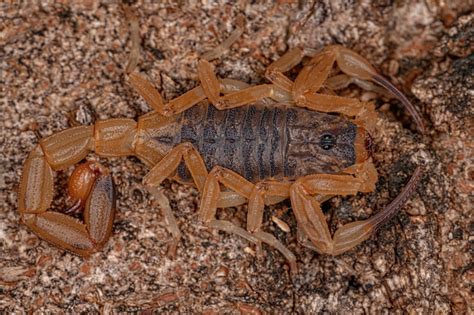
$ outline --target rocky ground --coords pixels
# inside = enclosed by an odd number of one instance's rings
[[[399,214],[369,240],[348,253],[335,257],[322,256],[296,243],[296,224],[288,202],[267,209],[264,229],[272,233],[295,253],[298,259],[299,275],[291,277],[284,259],[277,251],[265,248],[265,257],[255,258],[252,246],[242,239],[200,227],[195,216],[199,199],[197,190],[169,181],[163,185],[184,236],[174,260],[166,257],[166,244],[170,239],[159,210],[153,207],[141,183],[147,168],[134,157],[103,160],[112,171],[118,190],[118,207],[112,237],[103,251],[86,260],[58,249],[41,240],[18,221],[17,189],[25,158],[38,142],[38,138],[77,124],[89,124],[99,119],[118,117],[136,118],[151,109],[126,83],[123,73],[131,46],[128,28],[121,5],[85,1],[78,4],[0,4],[0,270],[0,313],[117,313],[121,312],[235,314],[253,311],[259,313],[473,313],[472,287],[474,279],[472,253],[473,127],[473,56],[474,18],[472,1],[300,1],[282,1],[250,5],[247,1],[204,5],[197,1],[155,5],[134,5],[140,24],[141,46],[140,70],[153,80],[167,101],[197,85],[196,59],[199,55],[220,43],[234,30],[239,15],[245,16],[245,32],[225,55],[214,63],[218,76],[242,80],[252,84],[262,83],[264,68],[293,46],[304,47],[309,54],[328,44],[339,43],[362,54],[407,95],[422,114],[427,127],[426,135],[418,134],[398,101],[352,87],[342,92],[351,96],[374,100],[380,112],[374,137],[377,147],[375,158],[380,177],[375,192],[350,198],[334,198],[326,208],[331,230],[342,224],[367,217],[379,210],[397,195],[417,165],[424,165],[424,174],[415,194]],[[220,210],[219,216],[244,226],[246,207]],[[64,206],[66,174],[58,173],[55,209]],[[275,214],[290,225],[291,233],[282,232],[270,219]]]

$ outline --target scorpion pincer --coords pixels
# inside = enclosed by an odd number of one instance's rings
[[[26,159],[20,184],[18,209],[23,223],[41,238],[61,248],[85,257],[101,249],[111,234],[115,208],[115,188],[110,173],[97,162],[87,162],[76,169],[69,180],[69,193],[76,202],[65,214],[49,210],[53,197],[54,173],[81,162],[91,151],[101,157],[136,156],[151,169],[143,181],[163,213],[173,240],[169,248],[170,255],[174,255],[181,235],[167,199],[158,188],[167,177],[195,186],[202,196],[197,216],[204,225],[241,236],[260,247],[262,241],[280,251],[287,259],[292,271],[296,271],[296,256],[273,236],[261,230],[264,207],[289,198],[296,218],[299,243],[323,254],[338,255],[355,247],[391,218],[410,196],[421,176],[421,168],[417,168],[403,190],[387,207],[370,218],[341,226],[331,235],[320,204],[336,195],[353,195],[374,190],[378,175],[372,161],[373,143],[370,134],[374,131],[376,115],[374,104],[335,95],[334,91],[354,82],[367,89],[381,85],[401,101],[411,114],[421,132],[425,130],[422,121],[413,106],[403,94],[375,71],[368,61],[349,49],[339,46],[326,47],[305,64],[294,81],[284,74],[303,60],[303,51],[296,47],[267,67],[265,77],[271,83],[254,86],[239,81],[217,78],[209,61],[202,57],[198,62],[199,86],[166,103],[151,83],[135,70],[138,56],[138,22],[129,12],[131,19],[133,48],[127,72],[128,81],[134,89],[154,110],[135,120],[122,118],[97,121],[94,125],[73,127],[42,139]],[[228,221],[216,219],[216,208],[237,206],[248,202],[247,224],[245,229]],[[83,221],[76,219],[66,214],[83,209]],[[336,63],[341,73],[337,74],[333,68]]]

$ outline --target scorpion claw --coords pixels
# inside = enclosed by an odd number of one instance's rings
[[[332,46],[328,49],[335,50],[337,64],[341,70],[341,71],[350,76],[359,78],[365,80],[372,80],[375,75],[377,75],[377,72],[373,66],[364,58],[355,52],[351,50],[341,46]]]
[[[374,216],[367,220],[373,227],[374,232],[380,228],[384,224],[390,220],[405,203],[408,200],[415,190],[417,185],[419,182],[423,173],[421,166],[418,166],[415,170],[410,179],[403,189],[395,199],[390,202],[383,210],[374,215]]]
[[[330,48],[336,51],[336,58],[337,64],[341,70],[341,71],[350,76],[375,82],[387,90],[403,104],[413,118],[420,132],[424,134],[425,128],[422,119],[411,102],[407,98],[404,94],[391,83],[377,72],[373,66],[363,57],[351,50],[340,46],[334,46]]]
[[[337,230],[334,236],[334,255],[342,253],[357,245],[371,236],[381,227],[397,214],[398,211],[405,203],[413,193],[422,175],[422,168],[418,166],[411,177],[409,181],[397,197],[381,211],[370,218],[366,220],[352,222],[343,226]]]
[[[404,94],[385,78],[378,74],[373,76],[372,80],[385,88],[393,94],[405,107],[413,118],[419,130],[423,134],[425,131],[425,129],[423,121],[421,117],[417,111],[414,106],[407,98]]]

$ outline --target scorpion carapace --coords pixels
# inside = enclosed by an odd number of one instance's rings
[[[298,239],[303,245],[325,254],[336,255],[351,249],[369,237],[373,232],[390,219],[409,197],[421,176],[421,169],[417,168],[407,185],[392,203],[369,219],[350,223],[339,227],[332,237],[320,204],[335,195],[351,195],[374,191],[377,175],[371,156],[373,148],[370,133],[374,133],[376,116],[373,104],[335,95],[334,91],[354,81],[371,90],[373,82],[382,84],[404,103],[414,117],[419,129],[423,130],[422,120],[403,94],[381,77],[365,59],[351,50],[338,46],[328,46],[306,63],[294,81],[283,74],[302,61],[303,51],[298,48],[292,49],[268,67],[264,76],[272,83],[252,86],[240,81],[216,78],[209,60],[199,59],[197,68],[201,85],[165,104],[157,90],[140,74],[134,70],[138,59],[138,22],[128,10],[134,44],[127,68],[127,79],[132,86],[155,110],[135,120],[122,118],[99,121],[93,125],[74,127],[42,139],[26,160],[19,188],[19,210],[22,222],[42,238],[62,248],[85,257],[101,249],[109,237],[112,229],[115,206],[115,192],[111,174],[96,162],[87,162],[70,179],[71,192],[76,200],[72,210],[84,208],[84,220],[80,221],[65,214],[50,210],[53,194],[54,172],[70,167],[85,158],[92,151],[102,157],[135,155],[151,169],[142,182],[155,199],[155,203],[162,211],[172,238],[168,253],[174,255],[181,235],[168,200],[158,188],[164,179],[172,178],[193,184],[202,195],[197,217],[204,225],[241,236],[260,247],[262,241],[278,250],[287,258],[292,271],[296,271],[296,257],[276,238],[262,230],[263,211],[266,206],[289,198],[296,218]],[[247,229],[228,221],[216,219],[216,208],[236,206],[248,202]],[[224,50],[221,46],[212,56],[217,56]],[[342,74],[334,70],[335,63]]]

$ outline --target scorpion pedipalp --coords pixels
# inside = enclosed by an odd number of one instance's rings
[[[343,72],[351,76],[365,80],[370,80],[380,85],[386,89],[402,103],[408,111],[414,120],[420,132],[424,134],[425,130],[423,120],[413,105],[402,92],[386,79],[378,73],[372,65],[363,57],[351,50],[341,46],[330,46],[330,49],[335,51],[337,64],[341,70]]]
[[[418,166],[413,173],[409,181],[395,199],[392,200],[384,209],[368,219],[373,226],[374,231],[378,230],[384,224],[390,220],[411,196],[420,180],[423,173],[422,171],[422,167]]]

